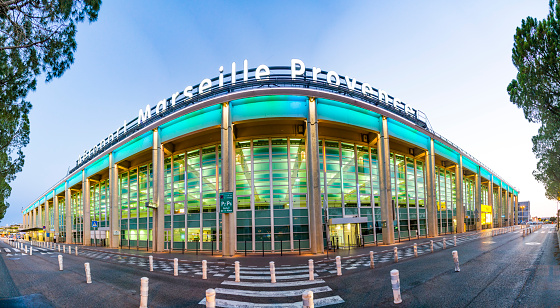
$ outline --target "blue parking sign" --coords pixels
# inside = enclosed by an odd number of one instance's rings
[[[92,228],[97,228],[98,226],[98,221],[92,221]]]

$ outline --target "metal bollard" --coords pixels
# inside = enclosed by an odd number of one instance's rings
[[[444,238],[443,237],[442,244],[443,249],[446,249],[446,239]]]
[[[240,265],[239,261],[235,261],[235,282],[240,282]]]
[[[336,259],[337,275],[337,276],[341,276],[342,275],[341,268],[341,258],[342,257],[338,256],[334,259]]]
[[[269,262],[271,278],[271,283],[276,283],[275,268],[274,262],[272,261]]]
[[[372,268],[373,270],[374,266],[374,252],[372,251],[369,252],[370,260],[370,268]]]
[[[457,239],[455,235],[454,238],[454,246],[457,246]]]
[[[433,240],[430,240],[430,247],[432,254],[434,250],[433,245],[434,244]]]
[[[63,271],[63,257],[62,255],[58,255],[59,269],[61,271]]]
[[[455,265],[455,272],[460,272],[459,263],[458,253],[455,249],[452,253],[453,258]]]
[[[303,304],[303,308],[314,308],[314,301],[313,292],[309,290],[303,292],[302,297]]]
[[[141,279],[140,296],[141,294],[140,304],[140,308],[147,308],[148,297],[149,285],[149,278],[145,277],[142,277]]]
[[[174,276],[178,276],[178,258],[174,258]]]
[[[32,255],[33,247],[34,246],[30,246],[30,253],[28,254]]]
[[[394,247],[393,251],[394,253],[394,262],[398,262],[398,251],[397,247]]]
[[[85,265],[86,281],[89,284],[91,284],[91,279],[90,264],[88,263],[83,264]]]
[[[393,271],[392,269],[390,273],[391,277],[391,282],[393,293],[394,299],[394,303],[397,304],[401,303],[402,301],[400,289],[400,286],[399,271],[395,269]]]
[[[414,256],[417,257],[418,257],[417,247],[417,243],[414,243],[414,248],[413,246],[414,252]]]
[[[204,260],[202,262],[202,279],[207,279],[207,262],[208,261]]]
[[[312,281],[314,280],[314,261],[311,259],[308,260],[309,272],[309,280]]]
[[[207,289],[206,292],[206,307],[209,308],[215,308],[216,306],[215,299],[216,293],[214,289]],[[141,306],[140,308],[142,308]]]

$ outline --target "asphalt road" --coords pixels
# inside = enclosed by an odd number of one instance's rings
[[[560,307],[560,269],[558,257],[558,241],[553,226],[547,226],[525,237],[518,233],[510,233],[492,237],[483,238],[420,257],[370,270],[366,270],[344,276],[340,279],[333,279],[330,284],[347,303],[351,303],[351,307],[389,307],[393,306],[406,307]],[[390,272],[393,268],[399,270],[403,303],[397,305],[393,304],[393,297],[390,282]],[[451,250],[458,250],[461,271],[455,273]]]
[[[370,269],[363,260],[356,259],[344,265],[342,277],[334,274],[334,262],[316,265],[316,276],[314,282],[309,282],[306,264],[288,265],[277,261],[277,284],[271,284],[269,270],[259,264],[250,266],[242,259],[241,283],[233,283],[232,267],[228,265],[221,272],[216,266],[208,276],[209,280],[202,280],[195,263],[192,268],[184,267],[177,278],[164,262],[153,272],[147,271],[144,258],[132,259],[116,255],[81,252],[79,256],[64,254],[64,271],[58,271],[57,251],[41,249],[34,251],[33,256],[6,253],[4,247],[13,250],[11,246],[0,242],[0,306],[4,307],[1,297],[37,294],[42,295],[47,308],[49,304],[55,307],[138,307],[140,300],[140,277],[150,278],[148,307],[205,307],[201,304],[207,288],[217,288],[218,306],[252,307],[252,303],[277,307],[301,307],[301,290],[315,289],[315,307],[384,307],[388,306],[421,307],[560,307],[560,273],[558,244],[554,228],[545,227],[523,238],[520,233],[509,233],[491,237],[483,237],[462,242],[455,248],[449,242],[446,249],[422,253],[416,258],[412,256],[395,263],[391,260],[377,263],[375,269]],[[393,269],[399,270],[403,304],[393,305],[389,271]],[[451,255],[452,250],[458,250],[461,272],[455,272]],[[86,284],[84,262],[90,262],[93,284]]]

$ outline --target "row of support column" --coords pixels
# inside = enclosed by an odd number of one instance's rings
[[[307,145],[308,156],[308,201],[310,249],[312,253],[320,253],[324,252],[323,231],[326,223],[323,219],[320,187],[319,152],[319,143],[317,107],[315,98],[309,98],[305,137]],[[394,244],[394,206],[391,186],[390,165],[390,151],[387,118],[382,116],[382,126],[376,139],[377,143],[380,180],[380,196],[383,244]],[[152,160],[154,193],[151,202],[156,208],[147,210],[153,211],[152,246],[153,251],[164,251],[164,152],[157,127],[153,132]],[[233,192],[235,188],[235,137],[232,120],[230,103],[222,103],[221,137],[221,173],[222,188],[224,192]],[[433,237],[438,235],[435,160],[434,140],[430,139],[428,150],[417,157],[424,156],[426,169],[425,181],[428,236]],[[118,166],[110,152],[109,157],[109,246],[115,248],[119,246],[121,235],[119,216]],[[222,252],[224,256],[233,256],[236,251],[236,211],[222,214],[222,225],[218,227],[222,236]],[[83,236],[84,244],[88,245],[91,241],[90,196],[90,180],[82,170]],[[463,203],[463,159],[461,155],[455,168],[457,193],[456,197],[457,217],[457,233],[465,232],[464,227],[465,211]],[[72,243],[71,192],[66,182],[65,189],[65,210],[66,242]],[[481,230],[481,178],[479,169],[475,176],[475,206],[477,214],[476,229]],[[42,226],[42,210],[40,206],[24,215],[24,224],[28,227]],[[508,224],[517,223],[517,198],[509,198],[509,191],[506,196]],[[55,234],[59,232],[58,198],[53,191],[54,221]],[[492,191],[493,183],[491,179],[488,199],[491,206],[494,202]],[[500,205],[499,209],[500,227],[502,226],[502,214]],[[45,213],[49,211],[49,202],[45,201]],[[502,193],[499,186],[499,201],[501,205]],[[48,218],[44,221],[50,226]]]

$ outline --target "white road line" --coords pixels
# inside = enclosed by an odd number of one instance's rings
[[[10,253],[11,252],[10,249],[6,248],[4,248],[4,249],[6,253]]]
[[[276,279],[279,280],[294,279],[307,278],[310,276],[307,274],[303,275],[294,275],[280,276],[276,276]],[[240,276],[240,279],[257,280],[269,280],[271,276]],[[231,275],[227,277],[230,279],[234,279],[236,275]],[[315,272],[314,276],[316,277],[318,276]]]
[[[243,282],[227,281],[223,281],[221,285],[231,285],[247,287],[271,287],[275,288],[284,287],[288,287],[305,285],[320,284],[325,283],[325,281],[321,279],[317,279],[312,281],[307,280],[288,282],[269,283],[261,282]]]
[[[286,268],[281,268],[276,270],[276,274],[279,275],[285,274],[304,273],[308,272],[309,271],[308,267],[307,269],[295,270],[291,270],[285,271],[284,269]],[[240,270],[240,274],[250,274],[257,275],[262,274],[260,275],[270,274],[270,269],[266,270],[260,271]]]
[[[252,307],[257,308],[275,308],[279,307],[288,308],[300,308],[304,305],[302,302],[288,303],[261,304],[257,304],[248,302],[235,301],[229,300],[216,299],[216,307],[246,307],[248,308]],[[339,296],[333,296],[329,297],[314,299],[314,307],[322,307],[337,304],[344,303],[344,300]],[[204,305],[207,303],[205,298],[198,303]]]
[[[325,286],[321,286],[323,287],[318,287],[306,289],[299,290],[277,291],[261,291],[245,290],[231,289],[217,288],[215,289],[216,293],[221,294],[233,295],[253,297],[280,297],[297,296],[301,296],[305,290],[309,290],[314,292],[312,293],[319,293],[332,291],[331,287]]]

